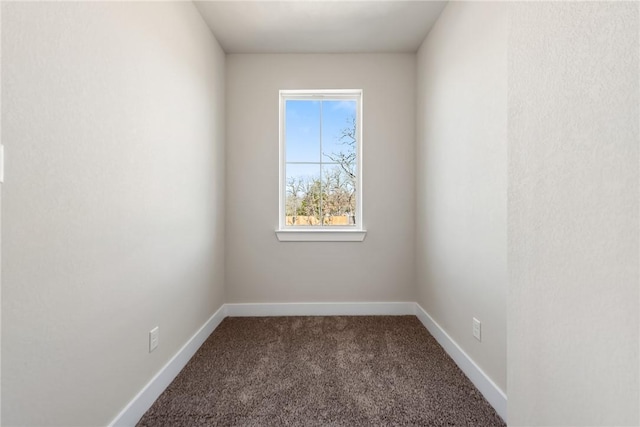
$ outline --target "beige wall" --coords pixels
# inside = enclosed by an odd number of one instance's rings
[[[415,112],[415,55],[407,54],[386,55],[345,54],[341,55],[228,55],[227,60],[227,196],[226,277],[228,302],[410,301],[414,299],[414,210],[415,179],[414,170]],[[280,89],[342,89],[363,89],[363,135],[364,225],[369,232],[362,243],[297,242],[278,242],[274,232],[278,225],[278,106]]]
[[[617,425],[639,425],[640,398],[639,393],[639,163],[639,4],[635,2],[555,2],[512,5],[509,38],[509,234],[508,360],[509,420],[512,425]]]
[[[2,206],[2,371],[3,425],[106,425],[224,302],[224,55],[192,3],[167,3],[12,3],[2,2],[2,139],[7,157]],[[160,326],[160,347],[148,354],[148,331],[155,326]]]
[[[452,2],[448,4],[418,52],[417,169],[417,272],[418,302],[499,387],[506,392],[506,299],[507,275],[506,250],[507,148],[506,134],[507,42],[507,6],[499,3]],[[472,320],[474,316],[482,322],[482,341],[478,342],[472,335]]]

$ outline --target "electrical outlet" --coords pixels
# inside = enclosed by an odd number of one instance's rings
[[[2,145],[0,145],[0,183],[3,183],[4,181],[4,146]]]
[[[159,327],[154,327],[149,333],[149,350],[150,354],[152,352],[158,347],[159,343]]]
[[[473,336],[479,341],[481,341],[481,322],[477,319],[474,316],[473,321]]]

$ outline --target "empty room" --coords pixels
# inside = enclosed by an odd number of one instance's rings
[[[640,2],[327,1],[239,1],[1,1],[0,200],[1,283],[0,424],[11,426],[640,426]]]

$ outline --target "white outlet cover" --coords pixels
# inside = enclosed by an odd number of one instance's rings
[[[159,343],[159,327],[154,327],[149,333],[149,352],[153,351],[158,347]]]
[[[0,183],[3,183],[4,181],[4,146],[2,145],[0,145]]]
[[[479,341],[481,341],[481,323],[478,319],[474,318],[473,319],[473,336]]]

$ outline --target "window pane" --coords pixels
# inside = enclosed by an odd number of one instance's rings
[[[287,162],[320,162],[320,114],[321,102],[310,100],[286,100],[285,125],[286,133],[285,137],[286,157]]]
[[[286,199],[285,203],[286,221],[286,225],[320,226],[321,185],[320,180],[320,164],[312,165],[286,164]]]
[[[351,225],[355,224],[356,198],[355,178],[341,165],[331,164],[333,165],[323,165],[322,178],[322,203],[323,225]]]
[[[356,156],[356,108],[357,104],[355,100],[331,100],[322,102],[322,144],[323,162],[334,162],[338,163],[352,174],[355,174]]]

